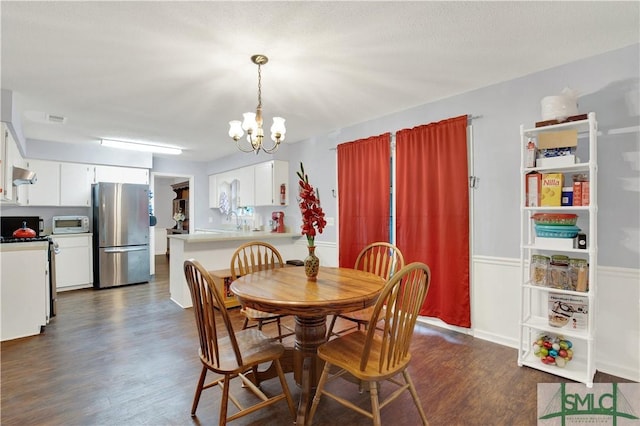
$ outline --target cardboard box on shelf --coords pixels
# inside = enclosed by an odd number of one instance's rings
[[[588,323],[588,301],[587,297],[579,296],[567,295],[556,293],[549,293],[548,298],[548,315],[549,325],[559,328],[563,328],[577,330],[586,330]]]
[[[568,130],[545,132],[541,132],[538,136],[538,149],[547,149],[569,147],[577,147],[577,130],[573,129],[574,130]]]
[[[582,206],[589,206],[590,202],[589,188],[590,184],[588,181],[583,181],[585,182],[581,182],[581,188],[582,192],[581,197],[582,198],[581,203]]]
[[[526,175],[525,180],[525,193],[526,195],[525,206],[530,207],[536,207],[540,206],[541,181],[542,175],[536,172],[533,172]]]
[[[561,206],[561,196],[563,185],[563,173],[545,173],[547,174],[542,174],[541,187],[540,206],[549,206],[553,207],[557,206]]]
[[[536,159],[536,167],[543,167],[547,168],[552,167],[560,167],[575,164],[575,155],[566,155],[562,156],[551,157],[541,158]]]
[[[582,182],[573,182],[573,206],[582,206]]]

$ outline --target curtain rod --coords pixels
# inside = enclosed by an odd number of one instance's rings
[[[468,114],[467,117],[468,121],[473,121],[471,120],[479,119],[483,118],[483,115],[475,115]],[[392,142],[395,138],[395,136],[396,132],[390,132],[391,134]],[[329,150],[333,151],[337,150],[337,146],[335,147],[330,147]]]

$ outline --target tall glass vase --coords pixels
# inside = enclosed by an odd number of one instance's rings
[[[313,280],[317,277],[319,269],[319,258],[315,254],[315,246],[308,246],[308,256],[304,260],[305,272],[308,278]]]

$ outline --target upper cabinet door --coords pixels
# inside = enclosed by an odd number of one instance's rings
[[[248,166],[236,170],[237,188],[237,206],[240,207],[255,206],[254,181],[254,166]]]
[[[126,167],[95,165],[95,173],[93,183],[103,182],[124,183],[145,184],[149,184],[149,169]]]
[[[60,206],[60,163],[56,162],[40,160],[27,160],[27,168],[36,173],[36,182],[32,184],[27,185],[27,196],[26,205],[39,206]]]
[[[92,166],[86,164],[66,163],[60,163],[60,206],[82,206],[89,207],[91,204],[91,185],[93,177],[93,170]]]
[[[12,183],[13,166],[24,167],[25,163],[16,143],[11,134],[6,124],[2,122],[2,146],[0,149],[2,157],[1,160],[0,177],[2,181],[0,199],[4,201],[9,201],[17,203],[23,202],[26,198],[26,194],[25,185],[15,187]]]
[[[288,162],[277,160],[266,162],[255,165],[255,206],[267,206],[288,205],[289,190],[288,185]]]

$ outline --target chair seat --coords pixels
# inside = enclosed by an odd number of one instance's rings
[[[364,381],[381,381],[394,376],[404,369],[411,359],[409,352],[402,361],[395,365],[393,369],[388,369],[384,368],[379,372],[379,360],[382,344],[382,338],[376,335],[371,342],[371,347],[369,359],[364,371],[360,371],[360,363],[362,356],[362,351],[365,346],[367,336],[367,332],[358,330],[322,344],[318,349],[318,355],[322,360],[347,371],[357,378]]]
[[[371,315],[373,311],[373,307],[369,307],[361,310],[340,314],[339,317],[363,324],[368,324],[369,320],[371,319]]]
[[[264,321],[267,320],[274,320],[283,317],[285,315],[274,314],[262,311],[247,307],[243,307],[240,313],[244,314],[248,318],[255,321],[260,320]]]
[[[200,350],[200,357],[203,362],[214,371],[221,374],[228,373],[241,372],[246,370],[248,366],[271,361],[280,357],[284,352],[284,348],[281,343],[274,341],[259,330],[253,328],[239,331],[234,334],[236,338],[244,366],[238,367],[238,363],[229,337],[225,336],[218,339],[220,361],[218,366],[207,361]]]

